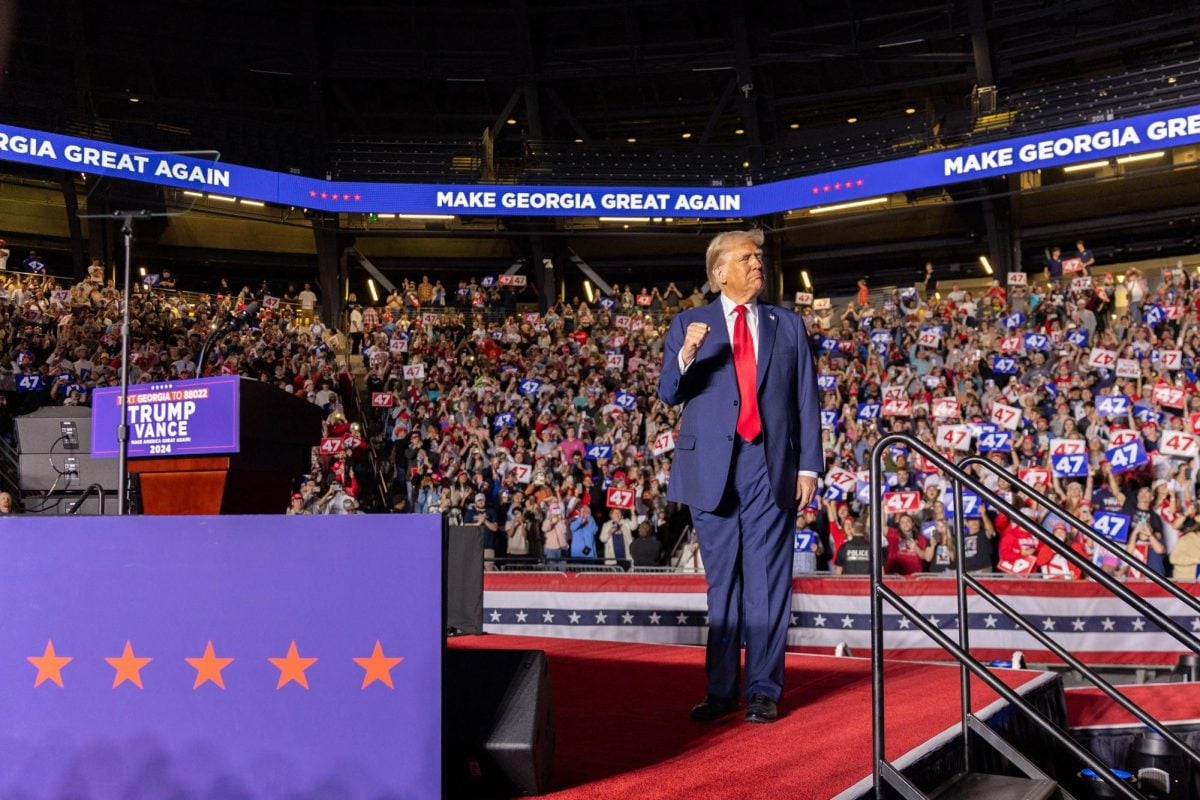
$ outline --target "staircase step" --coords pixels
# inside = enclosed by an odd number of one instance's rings
[[[1057,782],[1049,779],[1035,779],[983,773],[967,773],[950,780],[930,796],[936,800],[1044,800],[1053,796],[1058,788]]]

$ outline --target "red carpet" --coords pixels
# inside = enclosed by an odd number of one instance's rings
[[[772,725],[749,725],[738,716],[708,726],[690,721],[687,711],[705,695],[703,648],[490,635],[451,639],[451,647],[538,649],[548,653],[553,690],[557,743],[552,797],[556,800],[703,798],[710,800],[778,797],[792,800],[832,798],[869,776],[872,769],[870,667],[868,659],[789,655],[781,720]],[[892,761],[939,735],[959,720],[957,667],[893,661],[887,667],[887,751]],[[998,670],[1010,687],[1029,686],[1043,679],[1044,672]],[[976,711],[998,699],[994,693],[976,681],[972,703]]]
[[[1116,687],[1124,695],[1147,711],[1153,717],[1167,723],[1191,723],[1200,722],[1200,683],[1167,683],[1120,686]],[[1132,726],[1142,726],[1140,722],[1096,688],[1076,688],[1066,690],[1068,721],[1071,728]]]

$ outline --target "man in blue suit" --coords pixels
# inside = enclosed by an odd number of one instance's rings
[[[774,722],[781,695],[791,596],[791,560],[796,508],[807,506],[815,494],[817,476],[824,468],[820,434],[819,398],[807,334],[799,315],[756,300],[764,288],[761,230],[722,233],[712,240],[705,255],[709,286],[722,292],[718,300],[675,316],[666,336],[658,396],[667,404],[684,404],[667,497],[690,506],[708,582],[707,697],[691,711],[698,721],[716,720],[738,709],[741,644],[746,643],[746,720],[753,722]]]

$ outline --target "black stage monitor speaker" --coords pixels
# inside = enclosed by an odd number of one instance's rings
[[[453,634],[476,635],[483,633],[483,532],[480,526],[450,526],[448,532],[446,567],[447,616],[446,623],[448,631]]]
[[[473,650],[447,649],[444,676],[445,709],[444,722],[443,796],[456,798],[537,795],[547,791],[553,766],[555,739],[548,661],[543,651],[517,650]]]

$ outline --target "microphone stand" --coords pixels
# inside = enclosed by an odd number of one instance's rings
[[[202,378],[207,362],[207,358],[213,346],[221,339],[242,325],[248,323],[256,317],[259,311],[257,302],[248,305],[240,315],[235,316],[231,314],[216,326],[204,341],[198,359],[197,376]]]
[[[133,223],[135,219],[143,219],[151,217],[151,211],[142,210],[133,212],[117,211],[112,213],[112,217],[121,220],[125,248],[124,261],[124,278],[122,298],[123,312],[121,330],[120,392],[119,400],[120,420],[117,433],[119,445],[118,456],[118,515],[127,515],[129,511],[128,487],[129,483],[128,464],[129,434],[128,412],[129,360],[131,325],[131,251],[133,239]]]

